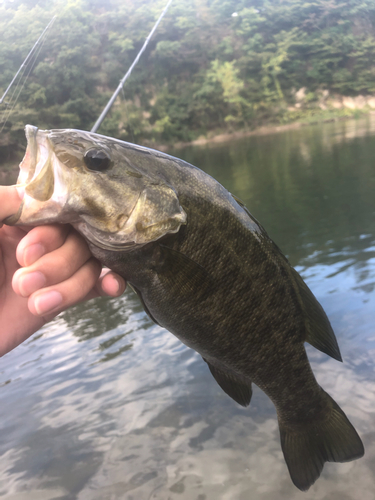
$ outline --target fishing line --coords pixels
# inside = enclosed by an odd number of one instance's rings
[[[91,130],[91,132],[96,132],[102,123],[113,104],[119,93],[122,89],[125,82],[130,75],[135,66],[138,62],[142,54],[146,48],[151,38],[168,9],[172,1],[173,0],[169,0],[163,11],[145,41],[140,51],[133,62],[129,69],[121,81],[116,90],[109,101],[98,119]]]
[[[127,125],[127,129],[130,137],[130,141],[134,143],[135,141],[134,128],[130,122],[128,122]],[[122,88],[123,106],[125,109],[125,113],[127,117],[128,115],[128,104],[126,100],[125,92],[123,86]]]
[[[5,119],[2,127],[0,131],[1,134],[6,124],[6,123],[9,118],[10,114],[14,111],[16,104],[17,103],[21,93],[37,61],[39,55],[42,49],[45,42],[45,37],[39,47],[39,48],[35,53],[31,62],[30,68],[17,95],[13,105]],[[12,95],[12,99],[14,94],[16,91],[24,75],[22,75]],[[26,68],[25,66],[25,70],[26,72]]]
[[[44,36],[48,29],[51,27],[57,16],[54,16],[43,31],[39,38],[35,43],[23,62],[3,95],[0,100],[0,104],[1,104],[13,85],[19,74],[22,74],[11,96],[10,100],[7,104],[3,114],[1,115],[0,124],[4,115],[5,117],[0,133],[2,132],[9,117],[15,106],[29,76],[31,72],[35,65],[38,56],[45,41]],[[12,102],[14,96],[23,78],[30,60],[32,61],[31,67],[13,105],[12,106],[7,116],[5,116],[8,109]],[[41,40],[43,40],[39,47],[38,51],[35,50]]]
[[[38,51],[32,56],[34,57],[30,59],[31,63],[30,68],[16,97],[13,103],[12,102],[14,96],[24,76],[28,66],[25,66],[24,70],[11,96],[9,103],[6,108],[0,121],[1,124],[4,115],[4,121],[0,133],[2,133],[9,118],[12,112],[13,112],[18,101],[21,93],[25,85],[30,74],[34,67],[37,60],[39,54],[44,42],[43,42],[40,47]],[[11,106],[7,114],[6,113],[9,107]]]
[[[10,111],[7,116],[7,112],[12,103],[14,96],[26,71],[27,65],[25,65],[20,73],[20,71],[17,73],[22,75],[21,76],[10,97],[9,102],[6,103],[6,106],[0,118],[0,124],[3,123],[0,133],[2,133],[3,130],[11,112],[13,108],[12,107]]]

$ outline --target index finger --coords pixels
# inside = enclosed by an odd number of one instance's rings
[[[3,220],[17,212],[20,206],[21,202],[21,197],[19,192],[16,186],[0,186],[0,228]]]

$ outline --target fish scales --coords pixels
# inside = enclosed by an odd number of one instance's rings
[[[343,412],[333,400],[318,384],[311,369],[304,347],[304,341],[341,361],[339,349],[327,316],[308,288],[264,230],[243,205],[215,180],[196,167],[162,153],[87,132],[68,130],[39,131],[36,127],[27,126],[28,151],[20,167],[19,183],[25,184],[25,196],[19,212],[5,222],[11,224],[37,224],[53,222],[70,222],[86,239],[94,256],[126,279],[140,297],[146,311],[155,322],[169,330],[188,346],[200,353],[220,387],[238,403],[247,406],[251,399],[251,384],[255,383],[270,397],[277,411],[282,449],[293,483],[302,490],[308,489],[319,476],[325,461],[348,461],[362,456],[364,452],[361,440]]]
[[[306,404],[310,404],[312,392],[321,394],[311,370],[302,343],[304,339],[304,323],[293,287],[285,280],[284,261],[277,262],[277,255],[268,256],[257,237],[244,226],[242,217],[238,217],[239,210],[233,213],[224,206],[226,224],[220,228],[221,240],[217,240],[217,213],[211,218],[204,206],[202,212],[190,219],[189,203],[183,205],[192,224],[181,230],[178,236],[166,236],[163,243],[187,256],[207,270],[208,275],[213,279],[208,296],[201,300],[197,291],[188,289],[186,293],[175,293],[158,282],[157,272],[145,268],[145,263],[153,261],[150,252],[158,252],[158,243],[152,243],[150,248],[146,248],[120,256],[113,253],[109,261],[105,251],[95,248],[91,249],[100,260],[107,260],[107,265],[124,276],[139,290],[143,290],[142,296],[155,320],[207,359],[217,359],[237,372],[248,377],[269,395],[281,412],[284,400],[297,400],[286,408],[283,413],[297,412],[299,405],[305,413]],[[245,270],[242,256],[245,252],[249,263]],[[213,250],[209,252],[202,251],[203,243]],[[224,241],[232,241],[231,248],[226,248]],[[228,192],[229,206],[233,205]]]

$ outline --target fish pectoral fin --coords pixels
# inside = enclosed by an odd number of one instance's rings
[[[159,246],[162,258],[162,270],[158,274],[160,279],[166,282],[169,290],[173,293],[180,294],[188,294],[192,293],[198,295],[202,301],[210,291],[214,289],[215,283],[207,271],[199,264],[182,253],[164,245],[160,244]]]
[[[161,326],[151,313],[148,308],[146,304],[143,299],[141,292],[133,285],[129,283],[128,283],[131,288],[136,294],[140,300],[141,303],[146,313],[151,320],[158,325]]]
[[[296,487],[305,492],[319,478],[325,462],[348,462],[362,457],[364,453],[364,448],[361,440],[356,431],[342,410],[330,396],[322,390],[322,396],[328,403],[327,411],[319,418],[302,422],[295,423],[283,422],[279,417],[279,425],[281,445],[285,460],[292,480]]]
[[[223,369],[219,369],[203,358],[207,364],[209,368],[211,373],[222,390],[227,394],[235,401],[242,406],[246,407],[250,404],[252,393],[251,383],[247,383],[241,378],[230,372]]]
[[[337,341],[329,320],[321,306],[313,294],[297,272],[292,267],[293,276],[298,287],[299,294],[303,304],[305,314],[307,318],[307,334],[305,340],[307,342],[317,349],[326,354],[339,361],[343,361],[341,355]]]

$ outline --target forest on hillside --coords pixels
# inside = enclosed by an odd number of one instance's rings
[[[209,133],[251,128],[267,123],[285,123],[313,109],[328,95],[364,96],[375,94],[375,2],[371,0],[174,0],[169,10],[99,132],[142,144],[187,142]],[[24,124],[30,123],[42,128],[70,128],[90,129],[122,77],[131,64],[165,5],[167,0],[2,0],[0,4],[0,96],[3,93],[29,51],[52,17],[58,16],[48,33],[29,77],[20,83],[25,83],[15,108],[7,119],[6,105],[0,105],[0,156],[8,155],[19,142],[24,142]]]

